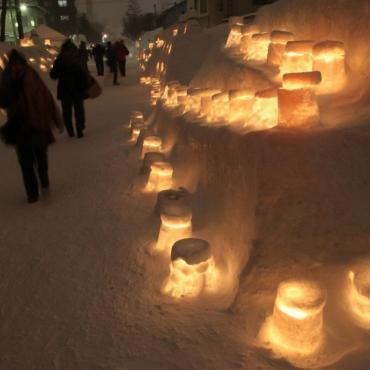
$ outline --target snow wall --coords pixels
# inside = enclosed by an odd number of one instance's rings
[[[366,126],[369,119],[367,99],[369,95],[369,72],[366,68],[370,56],[369,1],[331,0],[294,1],[283,0],[260,9],[255,20],[263,32],[276,29],[292,31],[297,37],[317,41],[331,39],[345,41],[350,84],[344,93],[333,99],[323,99],[320,103],[323,124],[320,128],[300,129],[282,129],[278,128],[241,133],[226,124],[214,125],[170,109],[159,103],[150,119],[151,127],[163,138],[165,149],[174,168],[175,184],[186,188],[193,193],[195,235],[204,237],[212,243],[217,263],[223,267],[226,288],[220,301],[222,307],[228,307],[234,301],[234,308],[239,311],[246,291],[251,290],[243,284],[249,281],[249,275],[242,273],[255,269],[266,279],[260,284],[272,294],[281,279],[294,275],[305,275],[317,263],[327,263],[339,244],[342,255],[355,255],[366,251],[365,221],[370,215],[369,208],[361,204],[361,199],[368,196],[369,171],[360,159],[368,156],[367,149],[370,142]],[[191,33],[171,39],[172,49],[168,56],[159,53],[157,58],[166,60],[166,73],[163,82],[175,80],[190,86],[229,89],[253,88],[257,90],[276,85],[267,71],[260,67],[242,65],[225,54],[222,49],[228,32],[228,25],[222,25],[209,30],[196,29]],[[156,58],[154,54],[146,72],[155,76]],[[268,271],[268,267],[276,263],[278,272]],[[295,256],[289,259],[290,266],[285,266],[285,258],[290,255]],[[238,299],[234,300],[239,288],[241,286]],[[261,259],[258,265],[253,258]],[[329,245],[325,245],[325,240],[330,240]]]

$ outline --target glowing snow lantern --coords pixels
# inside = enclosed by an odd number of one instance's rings
[[[285,74],[283,77],[283,87],[278,90],[279,125],[289,127],[295,126],[314,125],[319,123],[319,109],[316,97],[315,88],[321,81],[321,76],[320,72],[316,71],[314,72],[308,72]]]
[[[188,204],[188,197],[189,195],[187,190],[183,188],[176,189],[170,189],[164,190],[158,193],[157,198],[156,206],[155,207],[156,213],[160,214],[170,207],[187,206]]]
[[[161,162],[165,161],[165,156],[163,153],[159,152],[146,152],[144,156],[143,163],[142,172],[147,173],[149,173],[151,169],[151,165],[156,162]]]
[[[187,99],[188,91],[188,87],[186,86],[179,86],[177,89],[177,103],[182,111],[185,110]]]
[[[145,124],[143,121],[139,120],[140,121],[136,121],[132,122],[131,127],[131,141],[136,142],[139,137],[141,131],[146,128]]]
[[[36,63],[35,58],[32,58],[32,57],[28,59],[30,63],[35,63],[35,61]]]
[[[173,29],[172,32],[172,36],[176,37],[178,34],[179,28],[177,27]]]
[[[242,26],[241,33],[242,31],[242,35],[240,43],[240,52],[242,53],[244,57],[247,57],[247,51],[252,41],[252,37],[254,33],[255,34],[259,33],[259,29],[257,25],[251,24],[250,25],[246,25]]]
[[[148,44],[150,50],[152,50],[154,47],[154,43],[153,42],[149,42],[149,46]]]
[[[47,70],[48,70],[46,65],[41,63],[40,62],[39,67],[42,72],[47,72]]]
[[[287,73],[306,72],[312,71],[313,67],[313,48],[314,42],[310,40],[302,40],[300,41],[289,41],[286,45],[285,51],[282,60],[280,70],[281,75],[287,74]]]
[[[0,60],[0,69],[3,70],[5,69],[5,64],[3,59],[1,57]]]
[[[210,113],[212,108],[212,96],[221,92],[220,91],[219,89],[206,89],[202,92],[201,96],[201,100],[200,115],[204,117],[208,117]]]
[[[249,116],[251,112],[254,103],[255,91],[250,89],[243,90],[229,90],[229,104],[230,108],[229,121],[233,123],[238,123],[245,124],[246,120]]]
[[[216,274],[215,266],[209,243],[201,239],[189,238],[177,241],[173,246],[171,252],[171,256],[170,275],[163,287],[162,292],[175,298],[188,297],[196,297],[205,292],[214,290],[214,278]]]
[[[34,43],[32,39],[28,38],[22,38],[24,39],[20,39],[20,46],[23,47],[30,47],[34,46]]]
[[[161,225],[158,238],[155,249],[158,251],[163,252],[170,254],[172,247],[176,241],[186,238],[190,238],[192,234],[192,212],[190,208],[186,205],[182,204],[178,204],[172,205],[165,208],[160,215],[161,221]]]
[[[227,92],[222,92],[224,93],[219,93],[212,96],[212,104],[210,113],[209,118],[210,121],[216,122],[220,122],[227,121],[229,114],[229,93]]]
[[[49,39],[44,39],[44,45],[47,46],[51,46],[51,40]]]
[[[272,345],[278,349],[288,352],[306,355],[316,352],[322,344],[324,339],[323,324],[323,312],[326,302],[326,291],[319,286],[316,282],[304,280],[290,280],[283,282],[279,285],[273,313],[268,329],[268,338]]]
[[[242,34],[242,26],[238,25],[232,25],[230,29],[230,30],[227,41],[225,46],[226,48],[230,48],[234,47],[239,46],[241,40]]]
[[[161,150],[162,145],[162,141],[160,137],[156,136],[148,136],[144,138],[143,142],[141,155],[142,159],[143,159],[146,153],[149,152],[160,152]]]
[[[144,123],[144,117],[142,112],[138,111],[133,111],[130,113],[129,128],[131,128],[132,123],[136,121],[142,121],[140,122]]]
[[[248,120],[248,125],[249,123],[261,129],[266,129],[271,128],[277,125],[278,121],[278,108],[277,89],[271,88],[256,92],[254,102],[252,108],[252,113]]]
[[[313,51],[314,59],[314,70],[320,71],[322,76],[322,82],[318,89],[320,92],[327,93],[333,93],[342,89],[346,81],[345,60],[345,50],[344,43],[337,41],[324,41],[314,45]]]
[[[356,325],[366,330],[370,330],[370,261],[357,267],[348,273],[348,309],[350,313],[352,318]]]
[[[246,59],[249,60],[260,63],[265,63],[267,60],[268,51],[270,42],[270,34],[268,33],[259,33],[252,35],[251,43],[247,49],[247,54]]]
[[[201,109],[201,98],[203,94],[203,93],[208,90],[204,88],[192,88],[188,90],[186,109],[186,111],[192,112],[196,114],[199,114]]]
[[[293,33],[284,31],[273,31],[271,34],[271,42],[269,46],[267,61],[267,64],[271,65],[280,66],[287,43],[294,40],[294,36]]]
[[[163,161],[158,161],[160,162],[155,162],[151,164],[150,173],[147,185],[146,190],[150,192],[158,192],[163,190],[170,189],[172,186],[173,167],[170,163]]]

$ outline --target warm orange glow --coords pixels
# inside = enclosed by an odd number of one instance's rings
[[[41,63],[40,62],[39,67],[42,72],[47,72],[48,69],[47,69],[46,65],[45,65]]]
[[[346,82],[345,57],[345,48],[343,42],[333,41],[326,41],[315,44],[313,51],[314,55],[313,69],[321,72],[322,76],[322,82],[318,88],[318,91],[325,94],[334,93],[343,89]]]
[[[247,123],[247,119],[251,114],[255,96],[255,91],[251,90],[231,90],[229,93],[229,102],[230,108],[229,121],[232,123],[239,124],[243,125]]]
[[[161,151],[162,141],[160,137],[156,136],[146,136],[148,137],[144,138],[142,150],[141,155],[142,160],[147,152],[159,152]]]
[[[308,72],[313,70],[313,47],[314,43],[310,40],[304,40],[302,41],[291,41],[287,43],[282,59],[280,70],[281,75],[289,73],[304,72]]]
[[[246,59],[255,62],[261,63],[265,63],[267,60],[268,52],[270,41],[270,34],[268,33],[258,33],[253,35],[252,36],[251,41],[246,51],[247,52],[246,57]]]
[[[49,39],[44,39],[44,45],[47,46],[51,46],[51,40]]]
[[[178,32],[178,28],[176,28],[172,30],[172,34],[175,38],[177,36]]]
[[[356,267],[355,270],[349,272],[348,275],[347,302],[348,300],[348,310],[352,318],[356,325],[366,330],[370,330],[370,262]]]
[[[248,56],[247,52],[249,47],[252,42],[252,38],[253,34],[255,34],[259,33],[259,29],[256,25],[250,24],[252,25],[246,25],[242,26],[241,33],[242,31],[242,36],[240,42],[240,51],[244,58],[247,58]]]
[[[28,59],[30,63],[35,63],[35,58],[30,58]]]
[[[252,107],[252,114],[248,118],[247,125],[252,125],[259,129],[266,129],[271,128],[277,125],[278,121],[278,108],[277,89],[267,89],[265,90],[259,91],[255,94],[255,98]]]
[[[279,125],[289,127],[314,125],[318,124],[320,119],[319,112],[319,108],[314,87],[319,84],[321,80],[321,76],[320,72],[305,72],[303,73],[297,73],[287,74],[283,76],[283,88],[278,89],[278,95]]]
[[[140,134],[141,130],[145,129],[145,125],[143,121],[139,120],[137,121],[132,122],[131,127],[131,141],[136,142]]]
[[[20,40],[20,46],[23,47],[30,47],[34,46],[34,43],[32,39],[28,38],[24,38]]]
[[[324,339],[323,322],[323,310],[326,303],[326,293],[316,282],[302,280],[296,281],[292,281],[282,282],[279,286],[273,314],[267,321],[260,334],[262,340],[271,343],[273,350],[289,358],[290,355],[298,354],[303,355],[310,355],[316,352],[322,345]]]
[[[0,60],[0,69],[3,70],[5,69],[5,64],[3,59],[1,57]]]
[[[294,35],[292,33],[284,31],[273,31],[271,34],[271,42],[269,46],[267,61],[267,64],[271,65],[280,66],[286,48],[286,44],[294,39]]]
[[[157,192],[168,189],[172,188],[172,182],[173,168],[171,164],[163,161],[158,161],[160,162],[155,162],[151,164],[150,175],[145,190],[149,192]]]
[[[223,93],[219,93],[212,96],[212,103],[211,107],[210,114],[208,117],[208,121],[213,122],[224,122],[228,120],[230,108],[229,107],[229,95],[228,91]]]
[[[225,47],[228,48],[234,47],[239,45],[241,40],[242,34],[241,32],[242,28],[240,25],[232,25],[230,29],[229,35]]]

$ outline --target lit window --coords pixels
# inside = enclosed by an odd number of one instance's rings
[[[69,16],[65,15],[61,15],[63,16],[60,16],[61,21],[68,21],[69,20]]]
[[[68,1],[66,0],[58,0],[58,3],[59,7],[67,7],[68,3]]]

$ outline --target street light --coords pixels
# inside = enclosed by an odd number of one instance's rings
[[[21,4],[20,6],[20,10],[23,12],[27,11],[27,5],[25,4]]]

